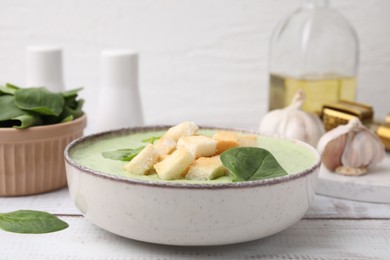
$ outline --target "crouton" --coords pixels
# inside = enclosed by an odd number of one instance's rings
[[[171,153],[176,147],[176,142],[173,138],[166,136],[164,137],[162,137],[159,139],[153,144],[155,149],[159,155],[160,159]]]
[[[213,139],[209,137],[203,136],[188,136],[184,137],[181,137],[178,142],[177,144],[177,148],[185,147],[188,151],[192,153],[195,159],[201,157],[211,156],[215,154],[217,145],[217,142]]]
[[[256,147],[257,145],[257,136],[255,135],[251,135],[241,134],[238,136],[239,146],[246,147]]]
[[[198,128],[198,126],[193,122],[184,122],[182,123],[181,123],[168,129],[166,133],[165,133],[163,137],[169,137],[176,141],[177,142],[180,137],[188,136],[192,136],[193,135],[197,132]]]
[[[159,177],[164,180],[172,180],[182,178],[186,173],[190,164],[193,162],[194,158],[192,154],[188,150],[184,148],[176,149],[172,154],[167,156],[164,160],[155,164],[154,167]]]
[[[226,131],[218,131],[213,137],[214,140],[217,141],[217,148],[216,153],[219,154],[231,148],[232,148],[236,147],[240,145],[239,140],[238,134],[234,132]]]
[[[213,157],[201,157],[191,164],[188,172],[185,177],[186,179],[195,180],[211,180],[225,175],[226,173],[226,169],[223,165],[218,155]]]
[[[153,168],[153,166],[158,160],[159,156],[157,152],[152,144],[148,144],[144,149],[129,162],[124,166],[125,170],[132,174],[143,175],[147,174],[149,170]]]

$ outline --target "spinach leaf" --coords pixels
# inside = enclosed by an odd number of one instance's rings
[[[19,129],[27,128],[32,126],[41,125],[42,123],[42,119],[38,115],[26,113],[17,117],[12,118],[14,128],[21,128]]]
[[[62,112],[65,101],[64,97],[62,93],[54,93],[49,91],[45,88],[30,88],[20,89],[15,92],[15,102],[18,107],[23,110],[36,112],[44,115],[48,115],[59,116]]]
[[[62,93],[65,99],[69,98],[76,97],[81,90],[83,90],[83,87],[80,87],[78,88],[66,91]]]
[[[102,156],[105,158],[111,159],[113,160],[130,161],[144,149],[144,146],[139,147],[134,149],[120,149],[112,151],[102,152]]]
[[[0,127],[6,127],[25,128],[37,125],[45,125],[71,121],[83,115],[85,113],[81,110],[85,101],[81,99],[77,99],[78,93],[82,88],[75,89],[60,93],[54,93],[49,91],[45,88],[30,88],[24,89],[8,83],[4,86],[0,86]]]
[[[37,115],[24,111],[18,108],[15,104],[14,100],[14,96],[9,95],[0,96],[0,98],[0,127],[6,127],[25,128],[31,126],[36,125],[41,123],[41,118]]]
[[[144,140],[141,141],[145,143],[150,143],[152,144],[156,141],[162,137],[160,136],[152,136],[152,137],[144,139]]]
[[[78,100],[72,100],[73,102],[69,101],[71,100],[65,102],[64,108],[63,111],[59,117],[61,121],[62,122],[66,122],[66,118],[68,121],[71,117],[71,120],[70,121],[79,117],[83,115],[82,106],[83,108],[84,100],[82,99]]]
[[[226,151],[221,154],[220,158],[223,164],[230,172],[235,178],[234,182],[241,181],[248,181],[259,180],[278,177],[287,175],[287,173],[277,161],[273,155],[268,151],[264,149],[255,147],[236,147],[238,148],[233,148]]]
[[[26,113],[22,110],[17,107],[14,101],[14,96],[8,95],[3,95],[5,96],[0,96],[0,121],[11,120],[9,119],[20,116]]]
[[[36,234],[53,232],[62,230],[68,227],[68,224],[55,216],[49,213],[41,211],[25,210],[19,210],[14,212],[4,213],[0,213],[0,228],[6,231],[18,233]]]
[[[14,95],[15,93],[15,92],[20,88],[16,86],[9,83],[5,83],[7,84],[4,86],[0,86],[0,94],[5,93],[3,94],[7,94]]]

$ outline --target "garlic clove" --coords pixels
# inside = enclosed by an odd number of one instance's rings
[[[321,153],[322,153],[322,161],[326,168],[330,170],[330,171],[334,171],[339,167],[342,165],[341,160],[341,158],[343,154],[347,139],[347,135],[343,134],[329,141],[328,146],[327,144]]]
[[[346,125],[341,125],[325,134],[320,140],[317,147],[318,151],[322,154],[323,163],[330,171],[334,171],[341,174],[355,176],[365,174],[368,167],[375,165],[381,161],[384,157],[385,153],[384,147],[379,138],[362,124],[358,118],[354,118]]]
[[[373,149],[371,143],[369,139],[370,138],[366,132],[367,131],[362,131],[358,132],[351,132],[347,134],[347,141],[341,160],[342,165],[345,166],[355,168],[367,168],[373,156]]]
[[[346,134],[353,128],[351,123],[344,125],[340,125],[323,135],[318,142],[317,149],[320,154],[322,154],[323,153],[325,149],[331,141],[345,134]],[[352,121],[353,120],[349,121],[352,122]]]
[[[299,90],[294,97],[292,102],[289,106],[282,109],[278,109],[268,112],[260,124],[259,130],[261,134],[270,135],[300,140],[310,144],[310,145],[315,146],[320,138],[325,132],[324,127],[320,119],[316,116],[301,110],[305,98],[303,90]]]

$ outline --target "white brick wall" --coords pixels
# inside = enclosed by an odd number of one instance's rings
[[[193,120],[200,124],[230,126],[255,129],[267,106],[267,63],[268,39],[277,22],[299,6],[302,1],[262,0],[113,0],[71,0],[55,1],[51,0],[11,1],[0,0],[0,83],[7,81],[24,85],[25,65],[25,46],[37,44],[55,44],[64,47],[64,67],[67,88],[86,86],[82,94],[87,101],[86,110],[89,115],[91,129],[96,116],[93,112],[96,108],[96,94],[99,90],[99,52],[105,48],[130,48],[140,50],[140,85],[146,123],[150,124],[179,122],[185,120]],[[361,42],[361,60],[358,82],[358,100],[373,104],[378,118],[390,111],[390,0],[334,0],[330,3],[349,19],[358,32]]]

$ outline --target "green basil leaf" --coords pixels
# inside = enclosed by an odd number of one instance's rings
[[[235,181],[250,181],[259,180],[278,177],[287,175],[287,173],[278,162],[272,154],[268,151],[264,149],[255,147],[236,147],[238,148],[233,148],[226,151],[221,154],[220,158],[223,164],[230,172],[235,178],[234,182]]]
[[[105,158],[111,159],[113,160],[130,161],[144,149],[144,146],[139,147],[134,149],[119,149],[114,151],[110,151],[102,152],[102,156]]]
[[[0,213],[0,228],[6,231],[18,233],[36,234],[53,232],[62,230],[68,227],[68,224],[55,216],[49,213],[41,211],[25,210],[19,210],[14,212],[4,213]]]
[[[152,137],[144,139],[144,140],[141,141],[145,143],[150,143],[152,144],[157,140],[161,138],[161,136],[152,136]]]
[[[59,116],[63,110],[63,107],[65,102],[64,97],[62,93],[54,93],[49,91],[45,88],[26,88],[24,89],[20,89],[15,92],[15,102],[18,107],[23,110],[32,111],[44,115],[50,115]]]

